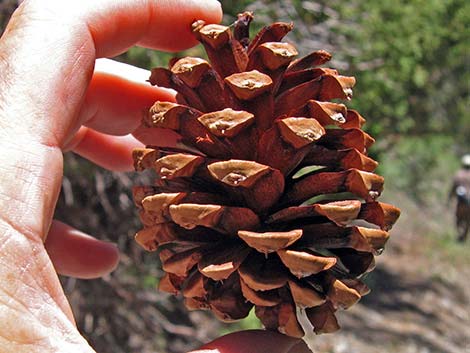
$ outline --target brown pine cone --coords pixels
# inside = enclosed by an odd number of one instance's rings
[[[300,59],[295,59],[298,53],[292,45],[280,41],[292,28],[292,24],[276,23],[263,28],[251,42],[247,35],[252,13],[240,14],[233,28],[196,21],[191,28],[204,47],[210,60],[191,57],[172,60],[169,69],[157,68],[152,71],[150,83],[177,90],[177,103],[156,102],[143,121],[144,127],[170,129],[178,133],[188,149],[146,147],[134,151],[135,170],[154,169],[157,177],[155,185],[135,187],[134,196],[144,227],[135,238],[148,251],[158,250],[165,276],[160,281],[159,290],[183,295],[188,309],[211,309],[221,320],[237,320],[247,316],[252,307],[266,328],[277,330],[291,336],[302,337],[304,333],[296,314],[298,308],[304,310],[316,333],[333,332],[339,328],[335,315],[337,309],[350,307],[369,291],[359,278],[374,268],[374,256],[380,254],[389,236],[387,232],[398,218],[399,210],[393,206],[375,201],[383,189],[383,178],[373,173],[378,163],[366,155],[374,139],[360,129],[365,121],[357,112],[331,100],[350,100],[355,81],[353,77],[342,76],[334,69],[318,67],[331,60],[330,54],[320,50]]]

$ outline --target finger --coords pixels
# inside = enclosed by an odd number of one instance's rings
[[[109,170],[123,172],[134,170],[133,169],[132,149],[145,146],[132,135],[120,136],[114,136],[103,134],[88,128],[82,127],[66,147],[83,157],[100,166]]]
[[[98,2],[94,1],[88,1],[87,20],[90,32],[94,39],[97,57],[110,57],[121,53],[136,43],[149,48],[176,52],[194,46],[197,42],[191,32],[191,24],[198,18],[210,23],[220,22],[222,15],[221,6],[218,1],[210,0],[181,0],[177,1],[153,0],[140,1],[108,0]],[[112,16],[107,15],[112,12]],[[134,16],[129,16],[130,12]]]
[[[127,134],[135,130],[139,125],[144,115],[155,101],[174,101],[174,94],[172,90],[151,86],[147,81],[150,76],[150,71],[107,59],[97,59],[93,75],[81,113],[80,122],[93,129],[106,134],[119,135]]]
[[[219,338],[205,345],[198,350],[189,353],[257,353],[261,352],[278,353],[312,353],[308,348],[301,340],[289,337],[272,331],[254,330],[233,333]],[[295,351],[291,350],[295,347]]]
[[[45,242],[45,246],[57,272],[62,275],[85,279],[97,278],[107,274],[114,270],[117,266],[119,261],[119,252],[117,247],[113,244],[98,240],[59,221],[53,221],[49,233]]]

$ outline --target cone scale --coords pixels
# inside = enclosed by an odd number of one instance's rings
[[[306,334],[296,318],[297,307],[304,310],[316,333],[333,332],[339,328],[334,312],[350,307],[369,291],[359,278],[374,267],[374,256],[380,254],[388,238],[388,232],[399,216],[399,210],[393,206],[376,201],[383,189],[383,178],[373,173],[378,164],[366,152],[375,140],[361,129],[365,119],[339,101],[351,100],[355,78],[340,75],[335,69],[320,67],[330,60],[331,54],[320,50],[300,59],[294,46],[281,41],[292,28],[292,24],[276,23],[264,28],[251,40],[248,36],[252,14],[248,12],[239,15],[233,27],[195,22],[191,30],[207,51],[209,60],[189,57],[171,60],[169,67],[152,69],[150,84],[176,89],[176,103],[155,102],[142,122],[142,127],[171,129],[179,135],[182,148],[168,147],[136,149],[133,154],[136,171],[155,170],[155,185],[134,187],[134,198],[144,228],[136,234],[136,241],[148,251],[157,251],[165,274],[159,285],[160,290],[184,297],[187,308],[211,310],[220,320],[229,321],[245,318],[252,308],[265,327],[297,338]]]

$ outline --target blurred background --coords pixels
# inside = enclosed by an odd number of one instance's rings
[[[448,194],[461,155],[470,151],[470,2],[465,0],[357,0],[277,1],[263,0],[222,1],[226,24],[233,23],[238,12],[250,10],[255,12],[254,31],[273,21],[293,21],[296,29],[286,39],[295,43],[302,55],[321,48],[333,53],[332,67],[339,69],[342,74],[355,76],[357,81],[350,107],[358,110],[367,119],[366,130],[378,140],[370,153],[381,162],[378,172],[386,178],[386,190],[381,200],[394,204],[402,209],[402,216],[393,231],[385,253],[377,259],[377,269],[365,279],[373,291],[351,309],[338,314],[342,329],[338,334],[313,337],[311,341],[316,353],[385,353],[470,352],[470,238],[465,244],[457,243],[453,216],[455,204],[448,202]],[[133,236],[140,226],[130,193],[133,184],[151,184],[151,177],[132,173],[110,173],[72,154],[67,154],[62,192],[56,214],[57,218],[89,233],[118,243],[122,253],[121,264],[115,272],[103,279],[86,281],[61,278],[73,307],[80,330],[99,353],[160,352],[176,353],[186,351],[222,334],[236,330],[260,327],[254,315],[236,324],[222,324],[206,312],[187,312],[179,299],[157,292],[155,288],[162,274],[155,254],[146,253],[134,243]],[[117,59],[145,68],[166,65],[172,55],[134,48]],[[16,5],[16,0],[0,0],[0,28],[3,29]],[[201,47],[189,50],[190,55],[202,55]]]

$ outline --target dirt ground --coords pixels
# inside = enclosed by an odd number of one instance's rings
[[[385,253],[377,259],[377,268],[365,279],[373,291],[352,308],[338,315],[342,329],[338,334],[310,337],[309,341],[315,353],[465,353],[470,351],[470,241],[463,245],[457,245],[450,234],[447,240],[441,240],[453,231],[450,209],[427,211],[405,201],[403,204],[396,202],[405,211],[393,232]]]

